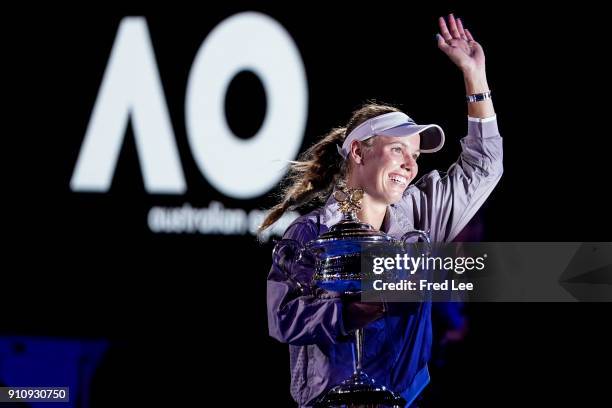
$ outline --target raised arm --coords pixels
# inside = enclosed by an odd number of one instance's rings
[[[413,218],[416,228],[430,231],[431,238],[435,241],[451,241],[456,237],[482,205],[499,181],[503,172],[503,149],[491,98],[476,102],[468,102],[468,125],[467,136],[461,139],[462,152],[458,160],[444,173],[433,171],[425,175],[417,182],[406,190],[403,200],[398,205],[400,212]],[[489,91],[485,69],[485,58],[482,46],[475,41],[471,33],[463,27],[462,22],[451,14],[448,18],[448,24],[442,16],[439,20],[438,46],[463,73],[467,96]]]

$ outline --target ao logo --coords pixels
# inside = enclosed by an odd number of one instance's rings
[[[257,197],[272,188],[282,178],[284,164],[295,157],[301,145],[307,117],[307,86],[304,66],[296,46],[287,31],[275,20],[260,13],[246,12],[232,16],[215,27],[202,44],[191,67],[185,96],[185,124],[189,146],[199,169],[211,184],[225,195],[241,199]],[[146,22],[143,17],[129,17],[121,21],[70,184],[72,190],[79,192],[106,192],[110,187],[128,121],[132,121],[136,147],[146,189],[148,193],[181,194],[186,191],[186,184]],[[255,136],[247,140],[236,137],[227,124],[224,109],[225,95],[232,78],[242,70],[251,70],[261,81],[267,97],[267,111],[261,127]]]

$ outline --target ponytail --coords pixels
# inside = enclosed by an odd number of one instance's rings
[[[346,162],[338,153],[337,146],[341,146],[346,135],[346,128],[334,128],[318,142],[312,146],[301,155],[298,161],[292,163],[289,173],[284,181],[289,185],[284,191],[282,201],[272,208],[259,229],[259,233],[263,231],[275,222],[288,210],[304,209],[305,206],[314,207],[324,203],[336,184],[342,181],[346,174]]]

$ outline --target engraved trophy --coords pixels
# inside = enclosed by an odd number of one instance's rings
[[[281,248],[292,247],[302,257],[306,254],[314,260],[314,274],[310,285],[314,290],[334,292],[343,295],[354,295],[362,292],[361,281],[367,278],[367,272],[362,271],[362,250],[365,246],[372,248],[394,245],[405,248],[411,238],[420,238],[429,249],[430,239],[427,233],[417,230],[409,231],[398,240],[380,231],[374,229],[371,225],[361,222],[357,217],[363,195],[363,189],[338,189],[333,193],[343,215],[343,219],[327,231],[303,246],[295,241],[285,239],[280,241],[275,248],[276,257]],[[348,378],[335,386],[318,398],[314,406],[321,408],[334,408],[363,406],[372,407],[404,407],[406,401],[397,393],[379,384],[363,370],[364,331],[358,328],[355,332],[355,349],[354,373]]]

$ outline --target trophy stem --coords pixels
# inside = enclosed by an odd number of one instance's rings
[[[359,329],[355,331],[355,341],[356,357],[354,362],[355,368],[353,375],[332,388],[316,400],[313,406],[317,408],[348,407],[374,407],[401,408],[405,406],[406,400],[400,395],[386,388],[385,386],[378,383],[365,372],[363,371],[362,364],[364,341],[364,329]]]
[[[343,218],[342,216],[341,222],[359,222],[359,218],[358,220],[356,209],[350,209],[350,210],[344,213],[343,214]]]
[[[356,359],[355,370],[354,374],[358,374],[362,372],[363,346],[364,348],[364,336],[363,329],[357,329],[355,332],[355,337]]]

